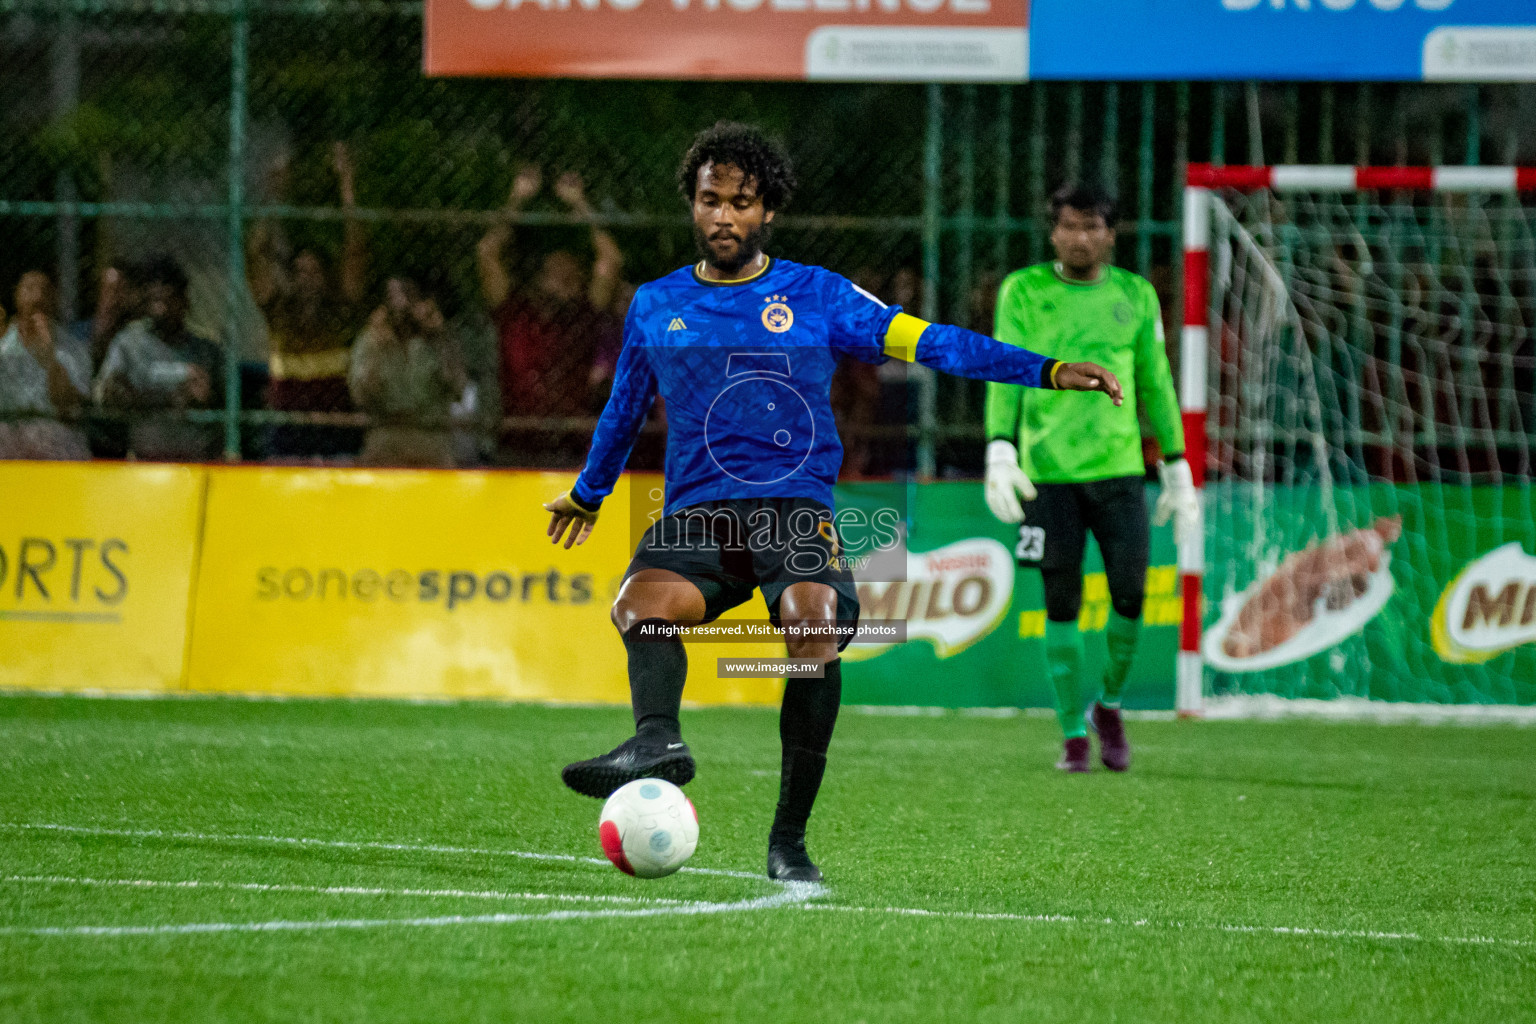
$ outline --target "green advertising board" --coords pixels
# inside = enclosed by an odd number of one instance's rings
[[[1385,483],[1348,487],[1334,485],[1329,502],[1318,487],[1270,487],[1258,492],[1248,484],[1216,485],[1207,489],[1206,572],[1206,685],[1208,694],[1272,694],[1289,698],[1333,699],[1343,697],[1450,704],[1536,705],[1536,556],[1536,506],[1529,481],[1501,487]],[[1222,628],[1257,578],[1282,576],[1311,553],[1332,573],[1331,592],[1316,592],[1317,607],[1310,629],[1334,620],[1345,623],[1336,641],[1303,645],[1281,664],[1263,668],[1259,659],[1226,659],[1220,644]],[[1370,551],[1352,547],[1354,537],[1367,539]]]
[[[1052,697],[1044,660],[1044,600],[1039,572],[1016,569],[1013,552],[1017,529],[997,521],[987,510],[979,481],[918,484],[880,483],[841,485],[837,492],[838,509],[900,508],[905,514],[908,569],[904,582],[860,582],[861,614],[865,619],[906,619],[909,642],[885,648],[854,644],[844,655],[844,702],[852,704],[958,707],[1051,707]],[[1172,530],[1154,529],[1142,639],[1123,697],[1127,708],[1172,708],[1180,610]],[[1109,603],[1098,548],[1090,542],[1085,568],[1084,604],[1080,622],[1085,632],[1085,670],[1091,680],[1101,671]]]
[[[1270,694],[1290,698],[1347,698],[1456,704],[1536,704],[1536,556],[1536,506],[1530,486],[1373,485],[1333,488],[1330,511],[1315,488],[1269,487],[1257,497],[1242,484],[1208,489],[1205,590],[1206,692],[1210,696]],[[908,643],[883,648],[856,644],[845,653],[845,702],[857,704],[959,707],[1049,707],[1052,699],[1043,659],[1044,605],[1039,572],[1017,569],[1011,552],[1017,531],[989,515],[979,482],[938,482],[919,486],[890,483],[845,485],[838,489],[838,508],[899,508],[907,528],[906,580],[859,583],[863,617],[907,620]],[[1326,643],[1306,646],[1306,632],[1267,652],[1277,664],[1223,655],[1220,644],[1255,585],[1298,565],[1310,552],[1341,584],[1316,596],[1309,629],[1345,622]],[[1124,695],[1127,708],[1171,709],[1181,603],[1171,528],[1153,529],[1142,639]],[[1089,687],[1102,669],[1108,600],[1098,548],[1089,542],[1082,616]],[[1353,537],[1384,536],[1367,573],[1340,569],[1355,552]]]

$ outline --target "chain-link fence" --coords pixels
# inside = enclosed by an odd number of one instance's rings
[[[833,269],[925,316],[989,329],[996,285],[1007,270],[1048,255],[1045,197],[1063,179],[1098,178],[1122,196],[1119,261],[1153,279],[1170,310],[1178,308],[1180,202],[1186,160],[1413,163],[1514,162],[1536,158],[1536,89],[1528,87],[1122,84],[1039,83],[1007,87],[725,83],[436,80],[421,75],[421,4],[387,0],[0,0],[0,300],[11,320],[0,357],[23,369],[0,382],[0,446],[13,455],[576,467],[612,376],[623,312],[634,287],[695,258],[689,224],[673,176],[692,134],[719,118],[754,120],[785,141],[796,162],[801,191],[776,225],[773,252]],[[853,474],[980,472],[982,386],[914,373],[907,380],[849,367],[834,388]],[[637,448],[637,465],[658,465],[666,425],[658,414]]]

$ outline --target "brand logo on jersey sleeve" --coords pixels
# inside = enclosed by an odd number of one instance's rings
[[[764,300],[767,304],[763,310],[761,316],[763,326],[773,333],[784,333],[792,328],[794,320],[793,310],[787,305],[787,296],[781,295],[770,295]]]
[[[668,332],[682,330],[687,330],[686,325],[680,317],[674,317],[671,321],[668,328]]]

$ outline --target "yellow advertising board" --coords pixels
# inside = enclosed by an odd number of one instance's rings
[[[201,467],[100,463],[0,462],[0,688],[15,689],[137,691],[175,689],[182,681],[188,628],[189,591],[195,569],[197,532],[205,472]]]
[[[571,474],[229,467],[210,469],[201,568],[197,582],[187,687],[197,691],[446,698],[464,697],[629,703],[625,651],[607,616],[633,549],[628,488],[655,489],[656,479],[632,475],[609,500],[588,543],[568,550],[549,544],[544,503],[570,485]],[[782,680],[717,678],[716,658],[782,655],[782,644],[690,645],[690,703],[777,703]],[[733,616],[767,618],[760,597]]]

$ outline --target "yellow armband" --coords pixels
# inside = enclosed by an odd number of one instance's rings
[[[883,350],[886,355],[907,362],[915,362],[918,342],[923,332],[930,324],[922,319],[903,313],[897,313],[888,328],[883,343]]]

